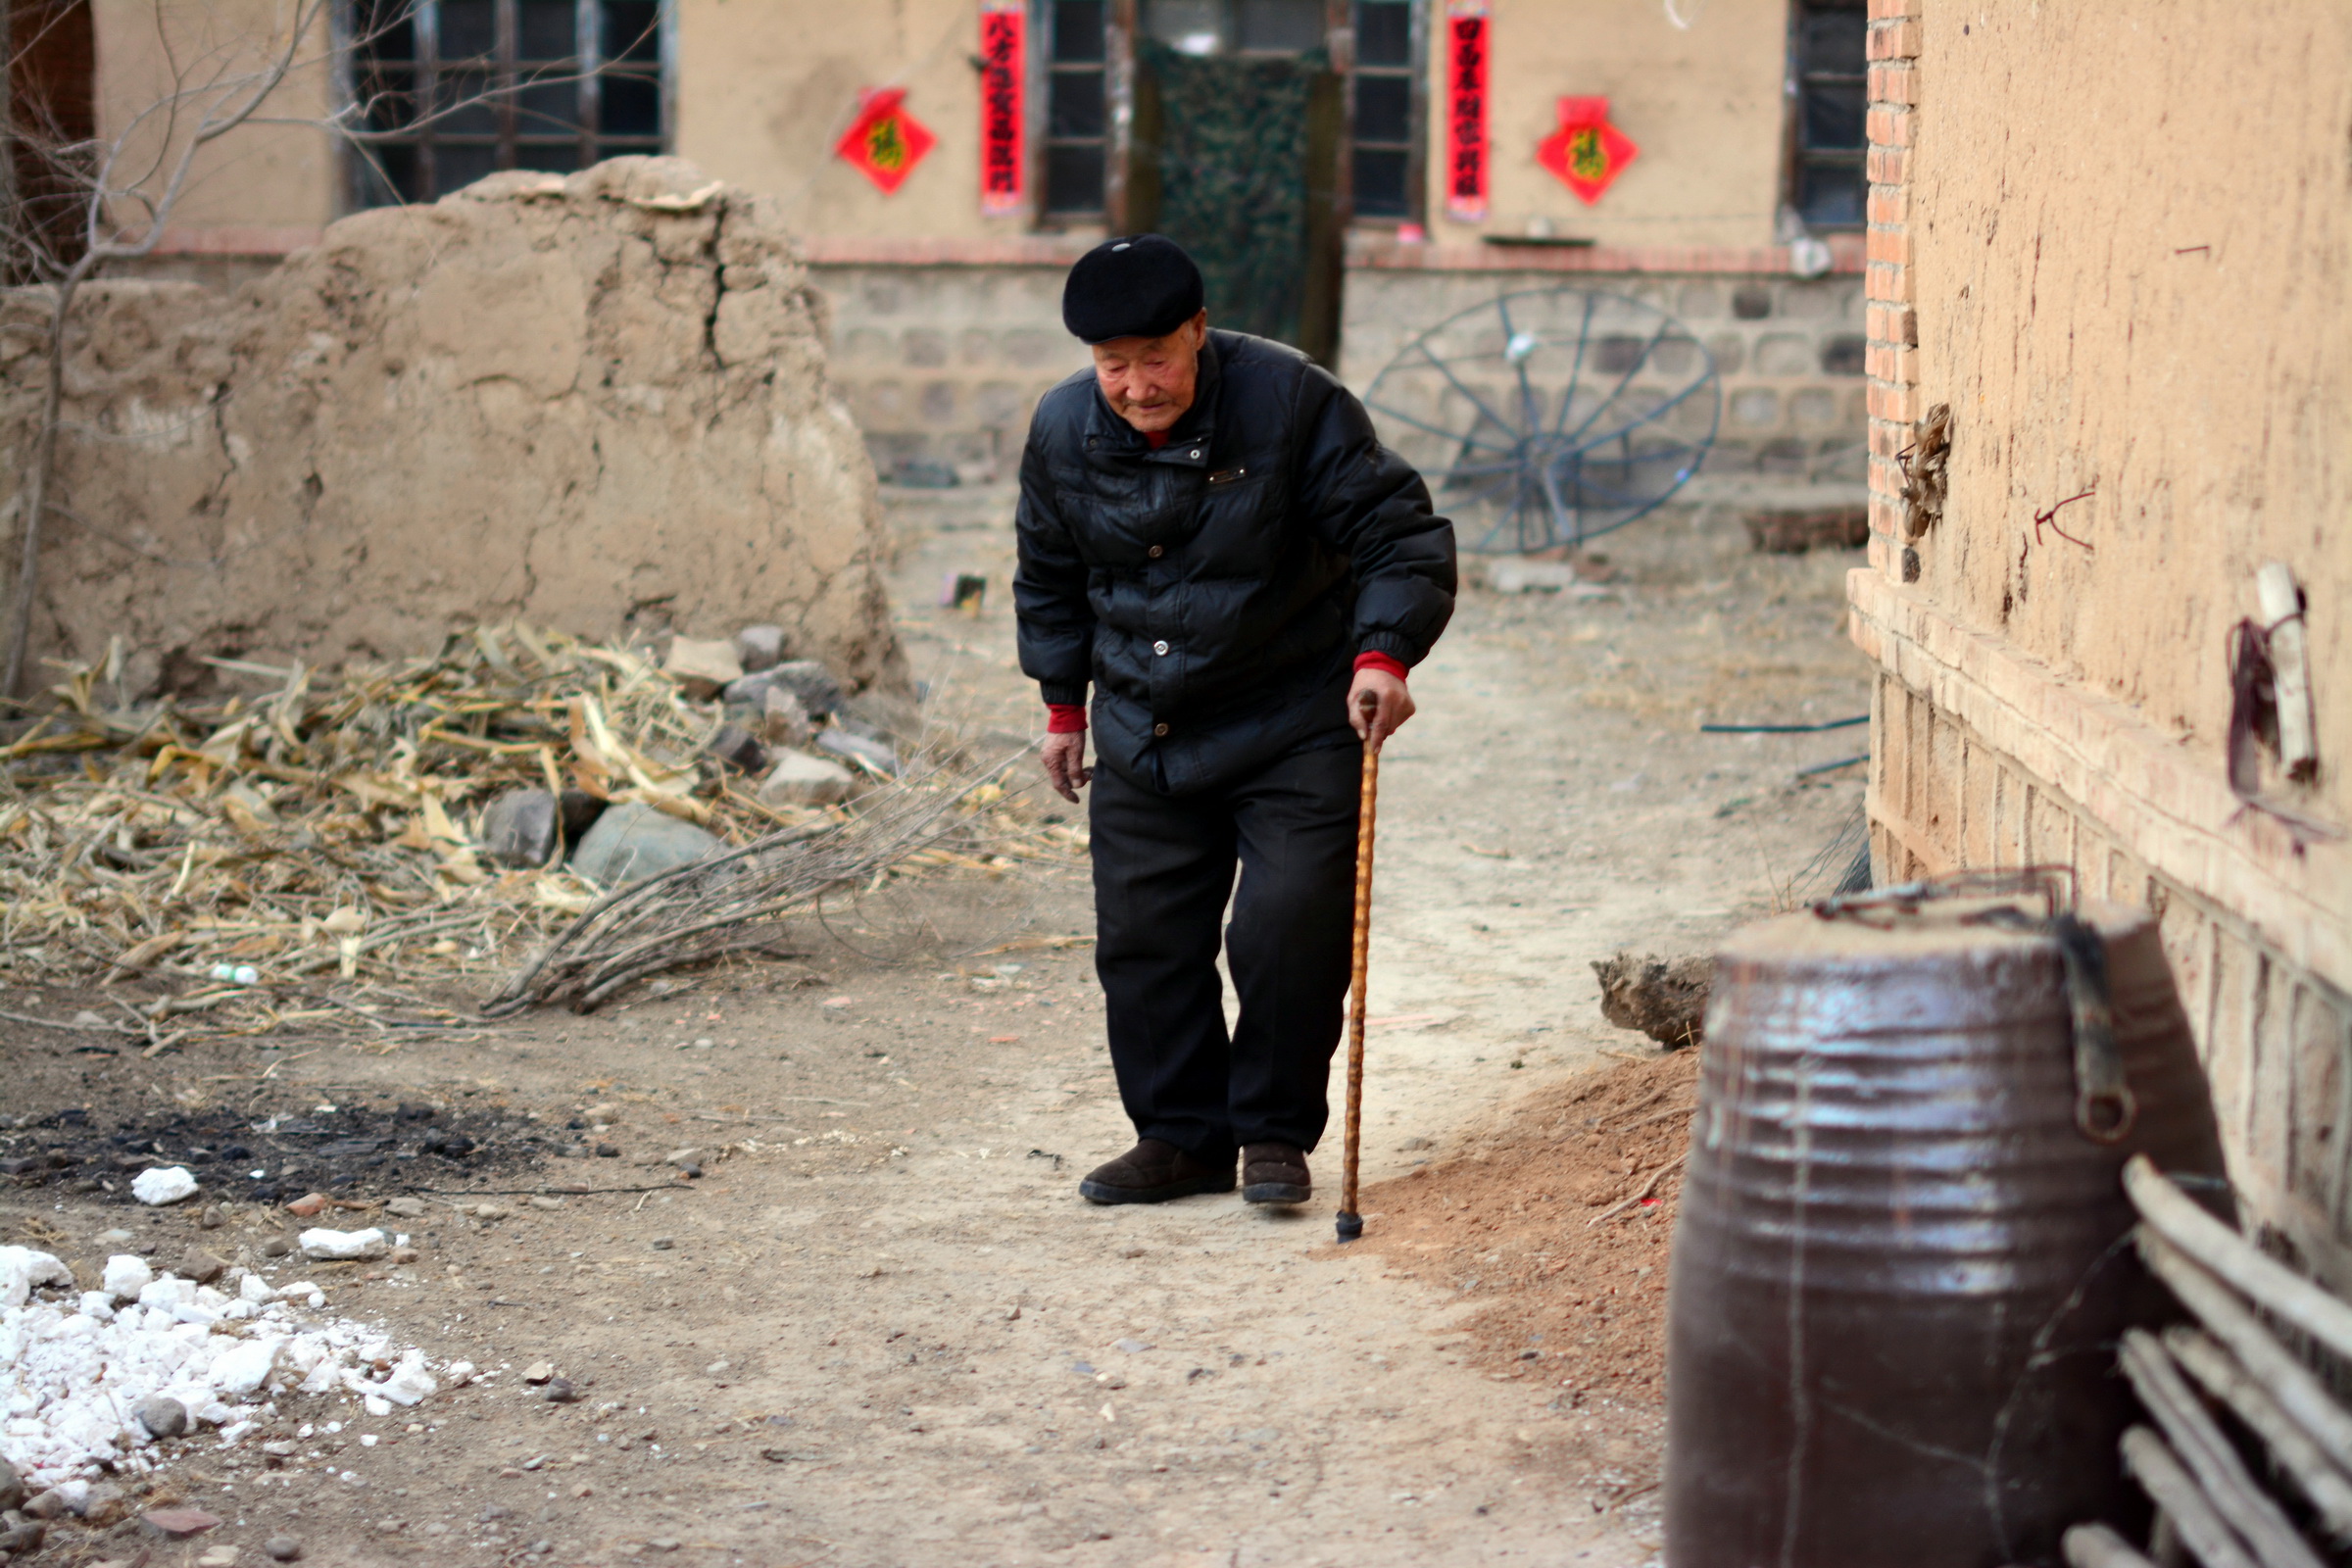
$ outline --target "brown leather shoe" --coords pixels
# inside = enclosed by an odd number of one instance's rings
[[[1312,1197],[1311,1179],[1305,1153],[1298,1148],[1280,1143],[1246,1144],[1243,1153],[1243,1197],[1250,1203],[1289,1205],[1305,1202]]]
[[[1163,1140],[1145,1138],[1130,1152],[1095,1169],[1079,1184],[1082,1197],[1097,1204],[1154,1203],[1199,1194],[1229,1193],[1235,1188],[1234,1164],[1230,1156],[1221,1164],[1200,1161]]]

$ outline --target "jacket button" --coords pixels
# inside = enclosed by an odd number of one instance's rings
[[[1193,449],[1189,455],[1192,459],[1198,460],[1201,456],[1200,449]]]
[[[1170,732],[1170,725],[1164,722],[1154,723],[1152,732],[1155,737],[1166,737]]]
[[[1162,657],[1167,656],[1170,652],[1171,645],[1166,640],[1159,640],[1152,645],[1154,654]]]
[[[1164,556],[1164,546],[1154,545],[1148,548],[1148,556],[1152,559],[1159,559]]]

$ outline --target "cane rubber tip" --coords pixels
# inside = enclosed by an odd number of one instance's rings
[[[1360,1238],[1363,1230],[1362,1216],[1342,1210],[1336,1217],[1337,1240],[1344,1244]]]

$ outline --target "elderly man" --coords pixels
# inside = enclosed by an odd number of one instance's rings
[[[1311,1196],[1307,1159],[1328,1120],[1326,1090],[1349,971],[1360,735],[1381,741],[1414,713],[1405,679],[1450,619],[1456,580],[1452,535],[1414,469],[1380,444],[1359,402],[1302,354],[1265,339],[1208,328],[1200,270],[1173,241],[1149,234],[1106,242],[1078,261],[1064,285],[1064,324],[1092,348],[1094,367],[1061,382],[1039,403],[1021,463],[1015,593],[1021,663],[1049,706],[1046,776],[1067,800],[1088,783],[1101,977],[1114,1069],[1139,1144],[1082,1180],[1080,1194],[1098,1203],[1151,1202],[1235,1189],[1237,1152],[1247,1201],[1293,1205]],[[1240,1010],[1229,1036],[1215,961],[1228,896],[1234,907],[1225,945]],[[1085,763],[1090,681],[1098,768]]]

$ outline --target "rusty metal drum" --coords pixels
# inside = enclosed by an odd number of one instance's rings
[[[2209,1093],[2153,922],[2142,910],[2086,906],[2062,941],[2044,908],[2015,899],[1877,897],[1766,921],[1738,934],[1719,955],[1670,1276],[1666,1494],[1668,1568],[1981,1568],[2055,1563],[2066,1525],[2143,1510],[2113,1457],[2133,1406],[2113,1361],[2122,1329],[2167,1316],[2166,1298],[2132,1256],[2121,1165],[2143,1151],[2163,1169],[2216,1186],[2224,1168]]]

